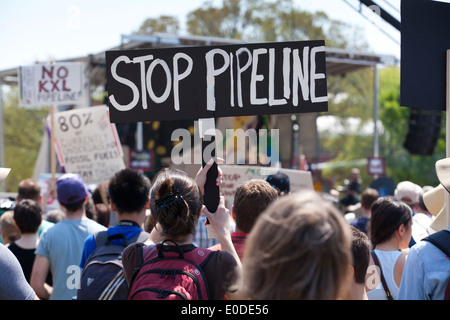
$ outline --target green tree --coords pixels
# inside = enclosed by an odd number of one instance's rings
[[[6,191],[11,192],[16,192],[18,183],[23,179],[32,177],[36,160],[38,155],[42,137],[45,131],[45,120],[49,112],[49,107],[43,107],[28,108],[18,106],[18,87],[13,87],[7,94],[4,100],[4,124],[5,146],[5,162],[6,167],[11,168],[11,172],[6,180]]]
[[[189,33],[197,35],[213,36],[242,39],[248,41],[296,41],[318,39],[326,39],[327,46],[345,48],[357,48],[362,49],[367,47],[358,29],[348,24],[331,19],[323,12],[317,12],[313,13],[305,11],[295,6],[293,0],[222,0],[222,6],[214,6],[213,1],[208,0],[199,8],[189,13],[187,17],[187,29]]]
[[[144,21],[141,25],[138,30],[133,33],[138,34],[150,34],[159,32],[163,33],[178,34],[180,28],[179,21],[176,17],[172,16],[161,15],[157,18],[149,18]]]
[[[187,28],[188,32],[194,35],[202,35],[222,37],[238,39],[242,39],[244,30],[246,28],[251,12],[248,7],[240,6],[240,0],[225,0],[221,8],[214,7],[212,1],[205,1],[201,7],[188,14],[187,19]]]
[[[379,120],[381,124],[379,131],[379,154],[386,159],[386,176],[392,178],[396,184],[406,179],[422,186],[427,185],[435,186],[439,183],[435,171],[435,162],[445,157],[445,118],[442,122],[440,135],[432,155],[426,156],[410,154],[403,146],[409,127],[409,108],[400,106],[400,69],[396,67],[390,67],[379,70]],[[350,131],[349,117],[341,117],[341,125],[344,129],[342,133],[336,135],[322,136],[321,141],[322,148],[337,156],[332,162],[349,162],[348,166],[327,169],[322,173],[325,178],[334,177],[338,184],[342,184],[344,179],[348,178],[348,172],[352,166],[351,162],[355,159],[364,159],[373,154],[373,136],[361,133],[364,126],[373,121],[368,113],[365,121],[361,121],[360,126],[356,131]],[[359,165],[362,175],[365,188],[373,181],[372,177],[367,174],[365,165]],[[373,107],[367,103],[368,110],[373,111]],[[336,107],[331,104],[330,109]]]
[[[410,154],[403,146],[408,131],[409,123],[409,108],[400,106],[400,68],[386,68],[380,71],[380,93],[379,97],[380,107],[380,112],[379,117],[383,125],[384,130],[380,136],[380,155],[386,157],[387,175],[393,178],[397,183],[401,181],[408,180],[412,181],[420,185],[430,185],[435,186],[439,183],[435,171],[435,162],[440,159],[445,158],[445,116],[442,120],[440,135],[435,147],[433,154],[429,156],[415,155]]]

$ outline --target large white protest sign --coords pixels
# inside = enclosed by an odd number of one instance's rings
[[[123,157],[123,153],[116,129],[115,124],[111,124],[109,120],[109,112],[107,106],[98,106],[55,113],[54,118],[55,124],[54,128],[55,144],[55,148],[60,164],[64,167],[66,172],[76,173],[81,175],[86,184],[99,184],[108,181],[115,172],[125,168]]]
[[[19,68],[20,88],[20,105],[51,105],[78,104],[82,103],[83,95],[83,63],[72,62],[70,63],[40,64],[28,66],[23,66]]]
[[[313,190],[313,183],[311,173],[308,171],[301,171],[297,170],[268,167],[255,166],[237,165],[220,165],[223,175],[223,182],[220,187],[220,193],[224,196],[227,208],[231,208],[234,200],[234,196],[236,189],[240,184],[253,179],[264,179],[269,175],[274,174],[280,171],[284,173],[289,177],[290,183],[290,191],[295,192],[304,189]]]

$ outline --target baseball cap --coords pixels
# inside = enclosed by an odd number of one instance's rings
[[[87,189],[80,175],[76,174],[68,173],[60,177],[57,181],[57,197],[59,202],[63,204],[71,204],[79,202],[84,200],[87,194]]]
[[[290,182],[289,177],[285,174],[281,172],[278,172],[275,174],[267,176],[266,181],[273,187],[277,189],[278,193],[278,194],[289,193],[290,191]]]

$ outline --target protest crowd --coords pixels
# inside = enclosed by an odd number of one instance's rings
[[[230,210],[221,195],[216,212],[210,212],[204,204],[206,176],[213,163],[209,162],[193,177],[178,169],[164,168],[151,181],[141,172],[126,168],[115,173],[100,193],[108,200],[102,202],[98,189],[89,190],[79,175],[67,173],[58,178],[53,187],[61,210],[46,210],[43,204],[40,184],[32,179],[23,180],[18,186],[18,192],[9,209],[0,216],[1,239],[0,250],[0,299],[28,300],[37,299],[66,300],[127,299],[146,300],[172,299],[341,300],[448,300],[450,271],[447,254],[449,229],[445,198],[450,187],[447,158],[436,162],[436,172],[441,184],[437,187],[419,186],[410,181],[398,182],[394,196],[380,196],[375,189],[362,190],[359,179],[333,201],[314,190],[290,191],[290,177],[282,173],[270,175],[263,179],[252,179],[237,186]],[[220,189],[222,174],[219,163],[216,184]],[[208,238],[206,228],[213,230],[215,240]]]
[[[358,1],[401,32],[401,92],[397,95],[396,72],[378,81],[378,65],[388,64],[389,56],[368,54],[343,48],[366,48],[356,29],[350,43],[337,27],[348,25],[327,18],[325,12],[296,14],[294,1],[247,1],[241,15],[240,1],[224,1],[224,11],[214,10],[208,25],[226,12],[225,27],[237,37],[227,42],[214,35],[180,37],[156,31],[150,18],[132,36],[121,35],[121,45],[97,55],[91,54],[79,59],[22,66],[16,71],[0,72],[0,122],[19,128],[13,117],[3,120],[2,79],[19,84],[17,105],[49,107],[40,162],[47,166],[35,169],[34,177],[51,173],[45,184],[30,177],[19,182],[13,196],[0,199],[0,300],[246,300],[450,300],[450,141],[446,141],[447,157],[433,163],[439,184],[434,186],[392,180],[392,191],[373,184],[365,188],[358,167],[363,159],[354,160],[345,186],[322,185],[321,170],[306,166],[308,150],[301,149],[299,127],[314,118],[298,121],[296,114],[328,112],[329,100],[346,110],[344,118],[360,121],[356,128],[363,133],[368,115],[360,119],[351,114],[358,103],[367,110],[370,94],[352,98],[353,91],[363,92],[373,82],[374,114],[374,156],[367,158],[369,175],[386,178],[378,147],[378,123],[400,127],[395,118],[386,123],[378,120],[378,107],[381,96],[390,110],[382,116],[390,118],[395,106],[412,108],[405,149],[429,155],[428,148],[439,138],[442,111],[447,111],[446,132],[450,131],[450,54],[447,34],[450,6],[439,1],[410,0],[401,2],[401,23],[372,1]],[[195,27],[214,3],[206,0],[204,9],[193,10],[187,21]],[[164,144],[157,146],[154,138],[144,147],[144,124],[151,123],[151,130]],[[368,81],[368,73],[351,79],[346,73],[372,66],[374,79]],[[293,169],[282,168],[283,147],[290,147]],[[170,124],[171,141],[158,132],[161,120]],[[0,168],[0,184],[16,173],[9,168]],[[170,162],[155,165],[154,158],[169,157],[168,147],[173,146]],[[239,30],[236,13],[245,20],[247,36]],[[216,122],[218,118],[242,118],[232,125]],[[378,82],[392,82],[386,92],[378,93]],[[196,173],[176,165],[188,164],[192,155]],[[224,163],[226,157],[240,159],[234,169]],[[286,127],[293,139],[280,138],[279,129]],[[258,33],[267,33],[265,42],[257,43]],[[241,119],[257,116],[255,124]],[[114,123],[126,123],[120,133]],[[347,146],[359,148],[359,138]],[[121,144],[127,145],[128,164]],[[241,174],[243,167],[254,176]],[[259,6],[268,19],[259,16]],[[92,105],[90,95],[99,96]],[[288,115],[286,123],[277,115]],[[295,41],[311,37],[320,40]],[[316,136],[311,144],[317,150]],[[268,313],[264,306],[257,312]],[[232,145],[243,140],[242,147]],[[354,90],[345,88],[357,83]],[[260,30],[253,23],[264,25]]]

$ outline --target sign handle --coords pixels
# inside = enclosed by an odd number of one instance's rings
[[[56,199],[56,188],[54,187],[56,183],[55,181],[56,171],[56,156],[54,143],[55,139],[55,135],[54,131],[55,125],[54,121],[55,107],[56,106],[52,105],[50,107],[50,149],[51,177],[51,190],[53,199]]]

